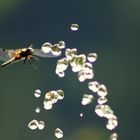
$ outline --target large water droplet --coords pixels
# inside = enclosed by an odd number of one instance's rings
[[[49,53],[51,51],[52,45],[51,43],[47,42],[42,45],[41,50],[45,53]]]

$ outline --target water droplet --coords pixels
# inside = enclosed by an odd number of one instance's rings
[[[95,53],[89,53],[87,57],[87,60],[90,62],[95,62],[97,58],[97,54]]]
[[[77,31],[79,29],[79,25],[77,24],[72,24],[71,27],[72,32],[73,31]]]
[[[82,71],[78,72],[78,73],[77,77],[78,75],[78,79],[80,82],[84,82],[86,80],[84,71]]]
[[[70,65],[73,67],[80,67],[78,66],[83,67],[86,61],[86,56],[83,54],[79,55],[75,55],[71,61],[70,60]]]
[[[65,75],[65,73],[63,72],[59,72],[58,75],[60,78],[64,77]]]
[[[45,94],[45,102],[49,102],[50,103],[51,102],[53,104],[57,102],[58,98],[58,93],[57,92],[53,90],[54,91],[50,91]]]
[[[59,48],[62,49],[66,48],[65,47],[65,42],[63,41],[59,41],[58,45],[59,43]]]
[[[84,64],[84,70],[87,71],[91,71],[93,67],[92,68],[92,64],[88,62],[87,62],[85,63]]]
[[[58,99],[61,100],[64,98],[64,92],[62,90],[58,90],[56,91],[58,94]]]
[[[96,105],[95,110],[95,112],[98,116],[108,118],[106,119],[111,119],[115,117],[113,113],[114,113],[110,106],[108,105]]]
[[[83,117],[83,113],[80,113],[80,117]]]
[[[104,110],[104,117],[108,119],[112,118],[116,118],[114,114],[114,112],[109,105],[104,105],[103,112]]]
[[[38,128],[39,130],[43,130],[45,126],[45,125],[44,121],[39,121],[38,124]]]
[[[34,93],[34,96],[38,98],[41,96],[41,90],[40,89],[36,89]]]
[[[61,51],[59,47],[59,44],[54,44],[51,49],[52,54],[54,54],[56,56],[60,56],[61,55]]]
[[[56,74],[58,74],[60,72],[64,72],[67,68],[69,63],[66,58],[63,58],[57,61],[56,70]]]
[[[52,109],[53,106],[52,103],[48,102],[44,102],[46,101],[42,102],[44,103],[44,108],[45,110],[49,110]]]
[[[112,130],[116,128],[118,124],[117,117],[115,116],[116,117],[109,118],[107,123],[106,126],[107,129]]]
[[[92,103],[94,97],[93,96],[93,95],[84,94],[81,102],[83,104],[81,105],[86,105]]]
[[[103,112],[104,105],[96,105],[95,110],[95,112],[98,116],[103,117],[104,115],[104,110]]]
[[[28,127],[33,130],[37,129],[38,125],[38,121],[37,120],[33,120],[28,123]]]
[[[69,48],[65,50],[65,55],[68,61],[72,59],[77,53],[77,49],[75,48],[71,49]]]
[[[40,107],[37,107],[35,110],[36,113],[40,113]]]
[[[107,102],[107,98],[103,97],[99,97],[97,102],[99,103],[97,104],[105,104]]]
[[[84,69],[85,73],[84,76],[85,74],[85,79],[92,79],[94,76],[94,74],[92,70],[86,71]]]
[[[97,81],[93,81],[88,83],[88,88],[94,92],[97,92],[99,88],[99,83]]]
[[[97,93],[99,96],[103,97],[107,95],[107,90],[105,85],[102,84],[100,85],[99,86]]]
[[[112,123],[108,123],[107,122],[106,127],[108,130],[113,130],[116,126]]]
[[[49,53],[51,51],[52,45],[51,43],[47,42],[42,45],[41,50],[45,53]]]
[[[55,136],[58,138],[62,138],[63,136],[63,132],[60,128],[56,128],[55,132]]]
[[[110,136],[110,140],[117,140],[118,138],[118,134],[116,133],[112,133]]]

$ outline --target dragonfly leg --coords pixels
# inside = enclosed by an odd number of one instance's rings
[[[26,56],[23,62],[25,65],[26,60],[27,62],[27,58]]]

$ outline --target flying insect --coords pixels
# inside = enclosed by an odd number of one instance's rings
[[[53,51],[47,52],[49,53],[45,53],[40,49],[33,49],[31,44],[29,47],[20,49],[4,49],[0,48],[0,60],[4,61],[4,63],[2,63],[0,67],[4,67],[10,64],[12,64],[19,61],[23,61],[25,63],[27,61],[29,61],[29,63],[35,59],[39,59],[35,56],[44,57],[57,57],[60,55],[55,55],[51,52]]]

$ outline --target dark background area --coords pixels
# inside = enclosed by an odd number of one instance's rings
[[[67,1],[63,0],[59,1],[49,0],[42,0],[38,1],[30,0],[14,0],[10,1],[6,0],[0,0],[0,47],[12,49],[15,48],[23,48],[32,43],[34,44],[34,48],[40,48],[43,43],[46,42],[56,43],[61,40],[65,40],[67,48],[77,48],[79,53],[83,53],[96,52],[98,55],[98,59],[94,66],[95,75],[94,79],[107,86],[109,93],[108,97],[110,105],[119,119],[119,126],[114,131],[118,133],[119,137],[119,140],[133,140],[140,139],[139,132],[140,104],[139,100],[140,96],[139,80],[140,62],[140,1],[136,0],[120,0],[116,1],[92,0],[74,1],[76,0]],[[66,72],[66,76],[61,79],[55,74],[55,66],[58,58],[50,59],[46,59],[40,58],[39,62],[34,62],[38,68],[34,69],[30,64],[24,65],[21,63],[17,63],[4,68],[0,70],[0,105],[1,109],[0,118],[0,139],[7,140],[55,140],[54,132],[55,128],[60,127],[64,132],[64,140],[108,140],[111,133],[105,128],[106,120],[99,117],[93,112],[96,104],[96,98],[91,105],[84,107],[80,105],[81,96],[85,93],[90,93],[87,87],[87,82],[79,83],[75,74],[70,69]],[[47,91],[57,89],[63,89],[65,93],[65,97],[63,101],[59,101],[52,110],[48,111],[44,110],[42,105],[44,96],[46,91]],[[46,124],[45,129],[41,131],[37,130],[33,131],[28,128],[28,122],[33,119],[44,120]],[[37,99],[33,96],[34,90],[39,88],[42,90],[42,94],[41,98]],[[73,33],[70,29],[70,24],[75,23],[79,24],[79,30]],[[41,114],[36,114],[34,110],[36,106],[41,106]],[[81,112],[85,114],[83,118],[78,117]]]

